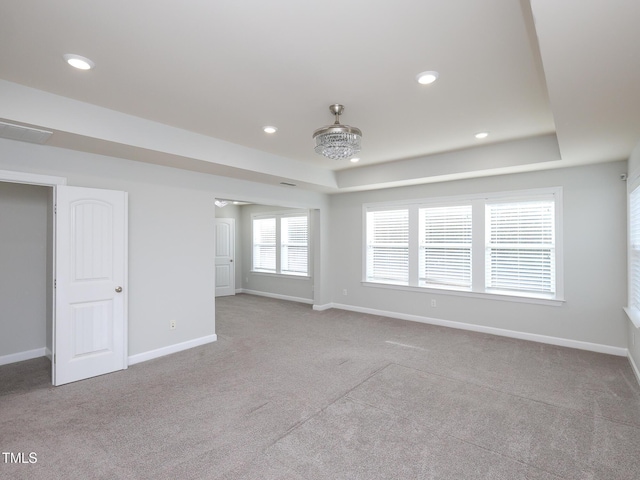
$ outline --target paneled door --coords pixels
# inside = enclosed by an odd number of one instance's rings
[[[53,385],[61,385],[127,368],[127,192],[74,187],[56,186],[55,255],[55,311],[53,333]]]
[[[231,218],[221,218],[215,220],[215,273],[216,289],[215,296],[224,296],[235,295],[235,267],[234,263],[235,227],[235,220]]]

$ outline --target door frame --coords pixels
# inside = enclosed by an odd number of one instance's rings
[[[54,384],[54,377],[55,371],[52,357],[54,348],[53,344],[55,331],[56,301],[55,289],[56,267],[56,233],[55,210],[56,187],[67,185],[67,178],[54,176],[35,174],[17,171],[0,170],[0,181],[5,182],[48,187],[51,187],[51,211],[49,212],[52,216],[51,249],[48,253],[51,257],[52,267],[51,277],[48,281],[51,290],[49,291],[51,304],[47,306],[51,309],[51,326],[47,325],[47,329],[51,327],[51,351],[46,351],[47,345],[45,345],[45,352],[52,362],[51,383]]]

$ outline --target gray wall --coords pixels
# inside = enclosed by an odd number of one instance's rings
[[[0,182],[0,357],[7,355],[44,348],[46,343],[47,314],[52,312],[47,302],[51,299],[47,289],[47,274],[51,272],[47,262],[52,258],[47,249],[50,244],[47,240],[49,211],[49,200],[52,196],[52,188]]]
[[[238,196],[254,203],[303,206],[307,208],[328,208],[325,194],[249,182],[109,157],[0,139],[0,169],[66,177],[69,185],[129,191],[129,355],[134,355],[215,334],[214,229],[214,199]],[[170,319],[177,319],[177,329],[169,330]],[[44,346],[44,337],[39,346]]]
[[[622,309],[626,302],[626,208],[625,183],[620,180],[620,174],[627,171],[626,161],[588,166],[482,178],[383,190],[333,195],[331,201],[330,254],[333,302],[352,307],[361,307],[547,336],[622,348],[627,347],[627,321]],[[561,306],[553,306],[457,296],[451,295],[370,287],[361,284],[363,237],[362,207],[363,203],[414,199],[557,186],[562,186],[564,198],[564,247],[565,303]],[[430,299],[436,299],[437,308],[430,307]],[[349,293],[343,296],[343,288]]]

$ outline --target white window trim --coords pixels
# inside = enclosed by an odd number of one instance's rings
[[[362,286],[439,294],[558,306],[565,303],[564,292],[563,223],[563,187],[549,187],[532,189],[440,197],[362,204]],[[529,200],[537,200],[546,196],[553,196],[555,209],[556,261],[556,292],[552,297],[541,294],[525,294],[523,292],[485,291],[485,205],[486,201],[523,202]],[[414,248],[417,244],[417,222],[411,222],[412,215],[417,219],[419,207],[445,206],[470,203],[472,207],[472,290],[433,286],[423,287],[418,285],[417,275],[411,275],[418,270],[418,248]],[[409,208],[410,223],[409,264],[410,277],[409,285],[402,285],[367,281],[367,237],[366,220],[367,212],[373,211],[398,209]],[[637,317],[640,321],[640,310]]]
[[[632,193],[636,188],[640,188],[640,169],[630,174],[627,180],[627,265],[627,306],[622,307],[635,328],[640,329],[640,306],[629,305],[633,296],[632,266],[631,262],[632,256],[631,228],[631,211],[630,198]]]
[[[250,273],[253,274],[283,278],[308,279],[312,277],[311,267],[312,237],[312,231],[310,221],[310,214],[308,210],[287,210],[285,211],[263,212],[251,214],[251,264]],[[307,274],[285,273],[280,272],[281,239],[280,234],[281,226],[280,219],[286,217],[299,217],[302,216],[307,217],[307,229],[308,233],[307,252]],[[254,253],[253,244],[253,224],[255,219],[266,219],[269,218],[276,218],[276,272],[261,270],[255,270],[253,267],[254,263],[253,258]]]

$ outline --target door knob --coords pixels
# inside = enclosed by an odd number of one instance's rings
[[[120,286],[116,287],[115,291],[118,293],[121,293],[122,292],[122,288],[123,287]]]

